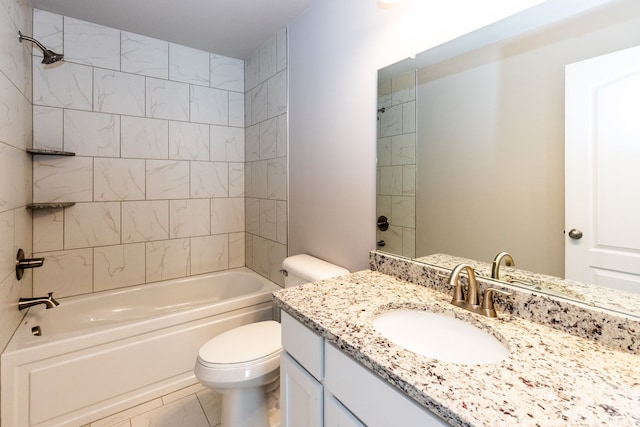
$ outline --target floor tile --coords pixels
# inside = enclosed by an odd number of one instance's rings
[[[126,410],[96,421],[91,423],[89,427],[120,427],[122,426],[129,427],[129,421],[131,418],[157,408],[162,407],[162,400],[158,398]]]
[[[208,389],[202,391],[197,393],[197,397],[203,409],[211,427],[218,426],[221,422],[221,413],[222,397],[220,394]]]
[[[192,395],[135,417],[131,419],[131,427],[210,427],[203,410],[196,396]]]

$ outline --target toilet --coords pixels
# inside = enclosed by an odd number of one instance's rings
[[[222,395],[222,427],[270,427],[265,389],[279,380],[279,361],[282,350],[281,341],[281,328],[279,323],[271,320],[244,325],[224,332],[211,339],[200,348],[194,370],[195,375],[200,383]],[[302,254],[286,258],[282,265],[285,288],[311,282],[349,274],[348,270],[309,255]]]

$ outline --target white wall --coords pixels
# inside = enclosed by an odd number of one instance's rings
[[[289,193],[289,254],[309,253],[355,271],[368,267],[368,251],[375,248],[375,186],[377,70],[385,66],[540,2],[541,0],[496,0],[480,2],[473,0],[454,0],[443,2],[408,0],[401,6],[394,9],[379,9],[376,0],[322,0],[316,2],[289,25]]]
[[[31,156],[24,150],[31,145],[31,119],[32,115],[31,98],[31,43],[19,43],[17,35],[19,29],[26,35],[31,35],[31,9],[28,2],[16,0],[0,0],[0,7],[0,349],[4,348],[24,314],[17,311],[17,302],[20,296],[30,296],[32,275],[28,270],[21,281],[17,281],[15,274],[15,261],[18,248],[22,248],[29,257],[31,253],[31,214],[24,208],[31,200]]]

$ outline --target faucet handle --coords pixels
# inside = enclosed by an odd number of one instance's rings
[[[513,294],[508,292],[494,288],[487,288],[484,292],[482,303],[480,309],[485,316],[492,317],[498,317],[494,307],[493,298],[493,293],[496,292],[506,296],[510,296]]]
[[[16,261],[15,266],[16,276],[17,280],[21,280],[24,274],[24,269],[41,267],[43,264],[45,259],[43,257],[39,258],[25,258],[24,250],[19,249],[16,256]]]

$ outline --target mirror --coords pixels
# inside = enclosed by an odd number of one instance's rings
[[[562,1],[550,1],[388,67],[379,71],[377,215],[388,218],[388,231],[377,230],[378,250],[438,264],[443,262],[437,254],[448,254],[489,263],[498,252],[507,251],[512,255],[524,281],[535,281],[538,287],[564,276],[564,65],[640,45],[640,2],[630,0],[602,1],[598,6]],[[621,311],[602,297],[595,304]],[[640,301],[640,295],[630,294],[629,298]],[[629,309],[629,314],[640,315],[636,309]],[[553,287],[551,294],[557,295],[558,287]]]

